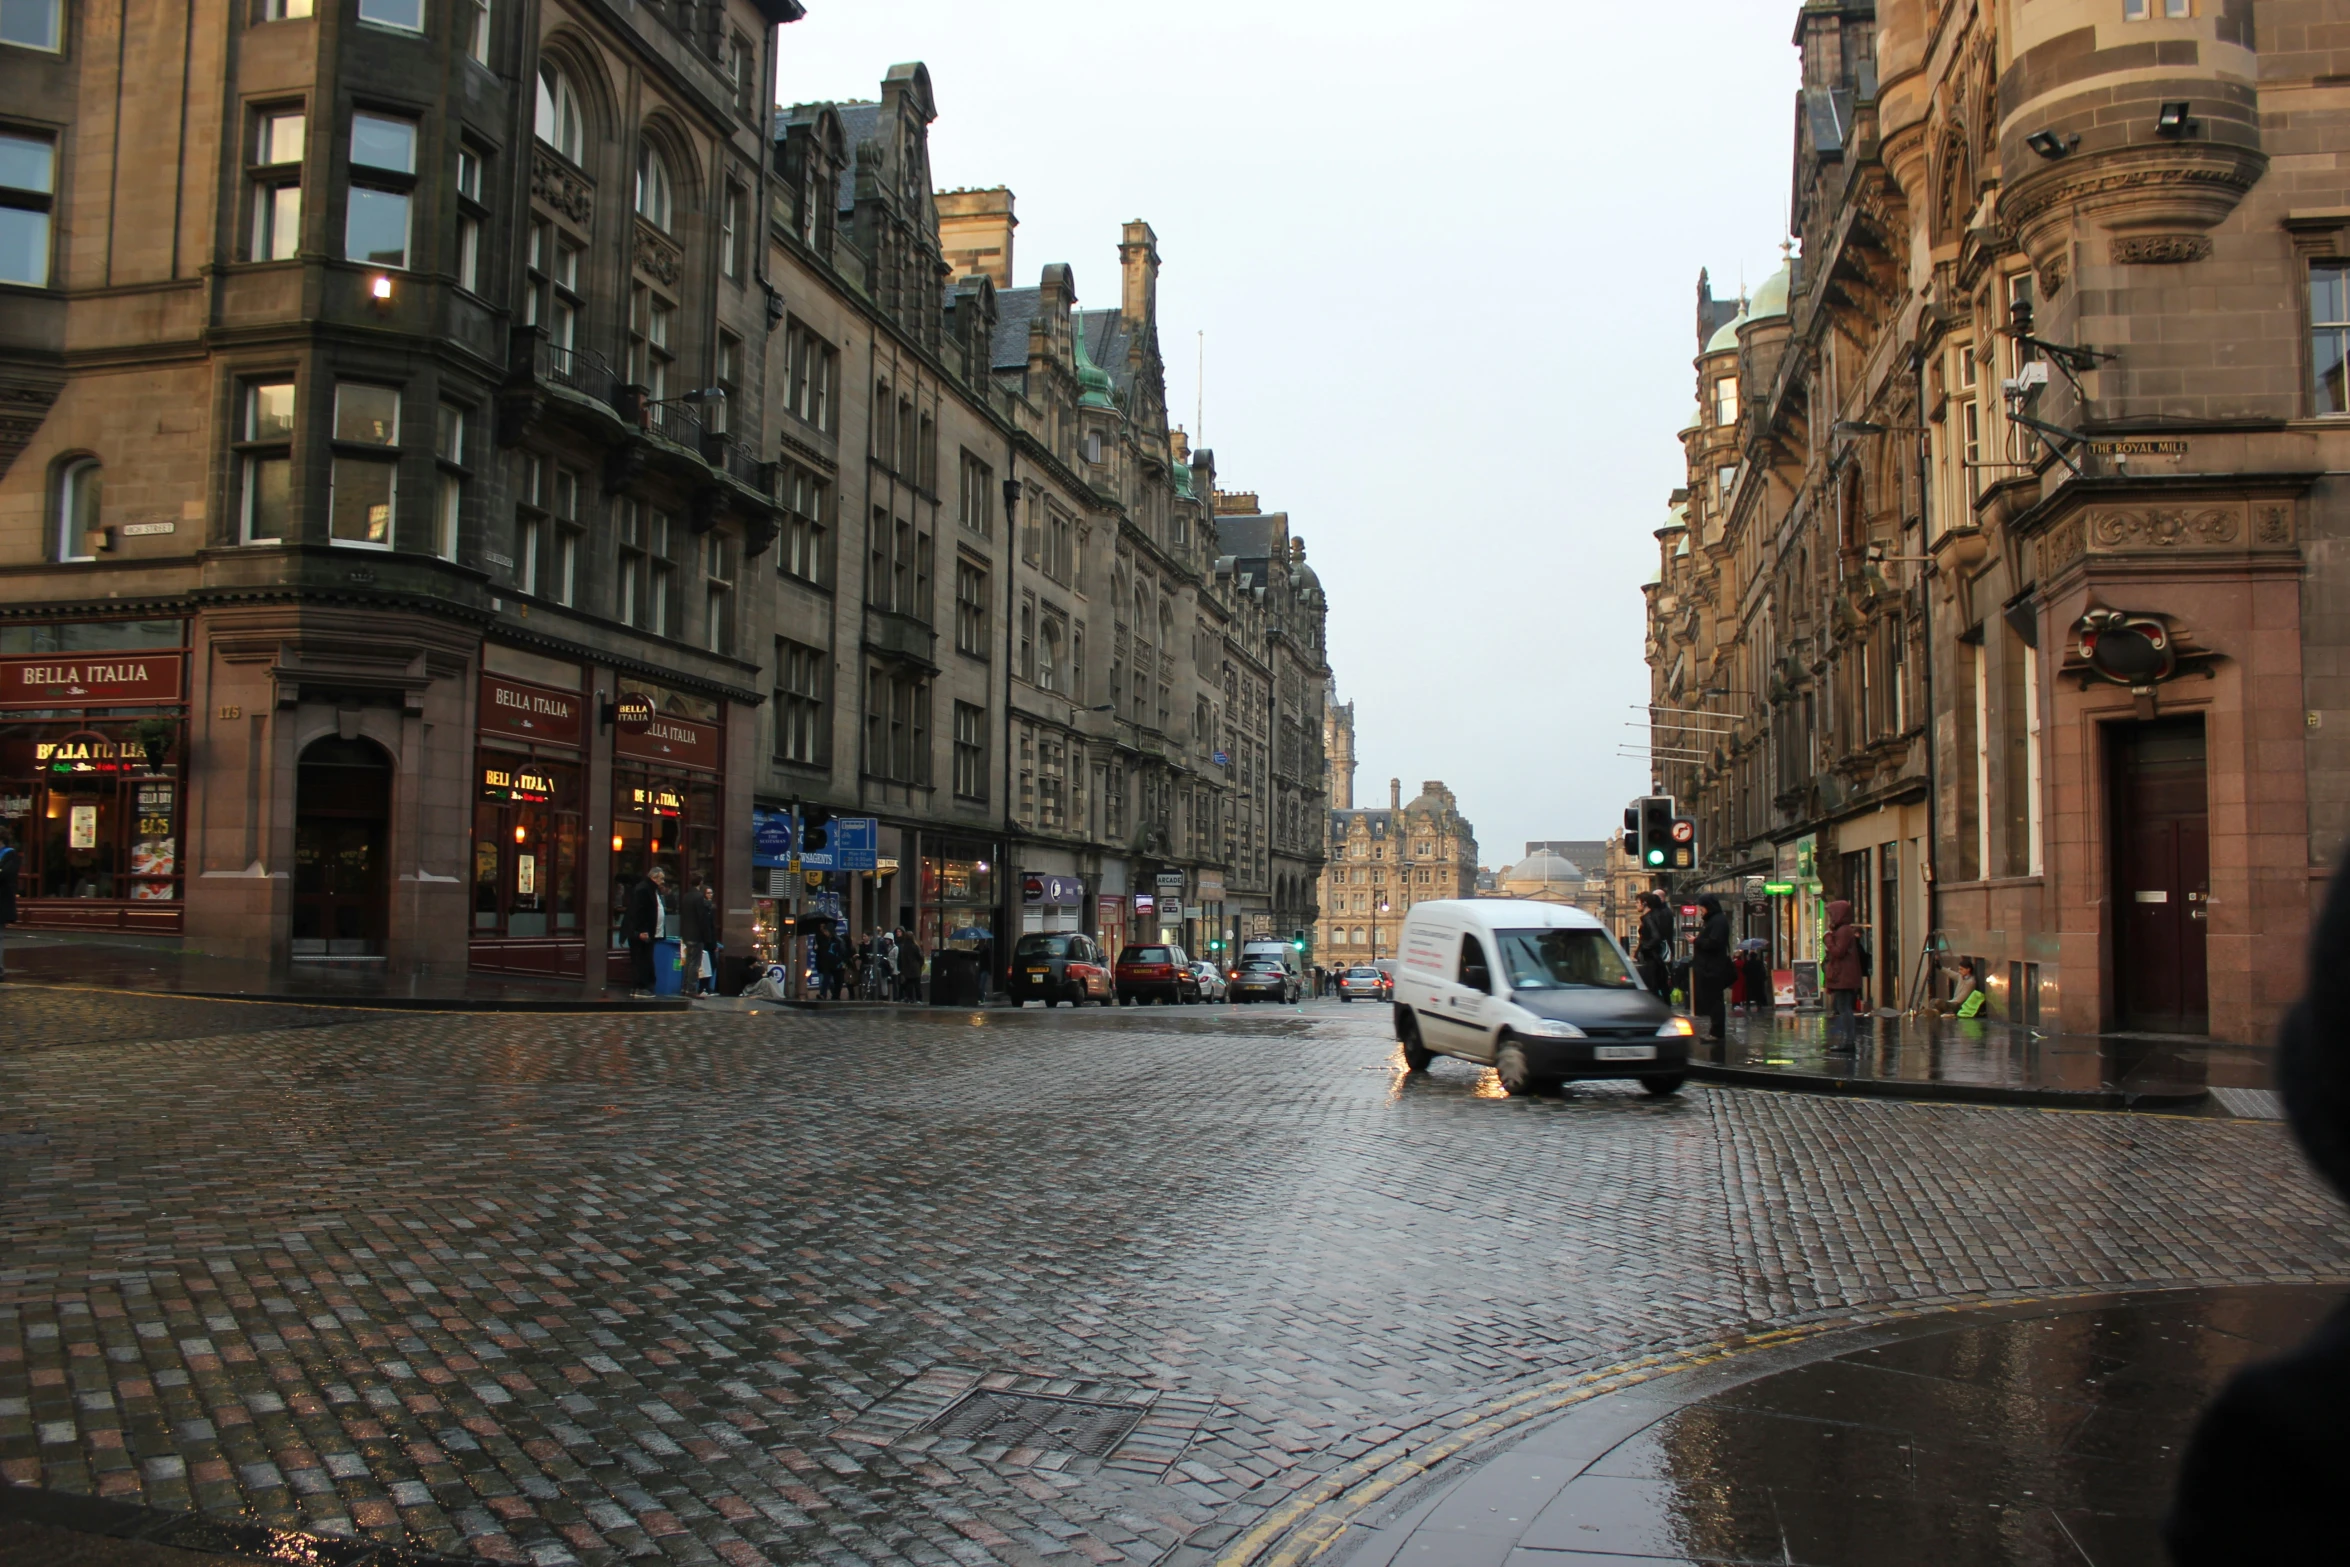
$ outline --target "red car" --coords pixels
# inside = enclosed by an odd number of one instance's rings
[[[1134,1004],[1155,999],[1165,1004],[1196,1003],[1201,1000],[1201,987],[1182,948],[1168,944],[1128,945],[1120,955],[1114,972],[1119,1003]]]
[[[1078,933],[1055,934],[1031,933],[1022,935],[1015,947],[1007,986],[1015,1002],[1024,1006],[1028,999],[1040,999],[1049,1008],[1066,1001],[1078,1007],[1095,1000],[1110,1006],[1114,991],[1111,969],[1091,937]]]

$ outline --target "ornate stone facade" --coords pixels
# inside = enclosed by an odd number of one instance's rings
[[[1400,780],[1390,780],[1390,806],[1384,809],[1333,809],[1327,814],[1328,846],[1321,896],[1320,960],[1331,967],[1360,964],[1394,956],[1404,917],[1413,903],[1477,896],[1478,852],[1473,825],[1461,815],[1455,794],[1439,780],[1424,782],[1421,793],[1407,804],[1402,800]]]

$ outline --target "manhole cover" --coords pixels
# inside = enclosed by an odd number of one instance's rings
[[[976,1390],[921,1425],[916,1434],[1015,1447],[1039,1447],[1071,1452],[1090,1458],[1106,1458],[1148,1413],[1147,1405]]]

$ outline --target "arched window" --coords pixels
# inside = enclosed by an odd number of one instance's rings
[[[56,558],[61,561],[93,560],[87,536],[99,526],[102,471],[100,463],[92,459],[80,459],[67,466],[60,477],[56,517]]]
[[[576,92],[567,75],[553,61],[542,61],[539,68],[535,130],[536,137],[576,164],[584,163],[584,123]]]
[[[641,141],[636,181],[635,211],[665,233],[672,230],[672,187],[670,174],[665,161],[651,140]]]

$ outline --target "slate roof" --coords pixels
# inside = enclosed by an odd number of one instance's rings
[[[1286,529],[1287,520],[1285,512],[1242,516],[1217,516],[1214,521],[1220,553],[1244,561],[1270,560]]]
[[[1129,361],[1131,334],[1125,326],[1121,310],[1104,310],[1078,312],[1088,352],[1096,366],[1107,372],[1121,397],[1131,389],[1132,376]]]
[[[1028,363],[1031,326],[1041,308],[1042,290],[1033,287],[999,290],[996,294],[998,316],[991,343],[990,364],[995,371],[1024,371]]]
[[[843,139],[847,152],[837,197],[837,210],[847,212],[854,208],[859,144],[876,138],[879,128],[881,104],[869,101],[837,102],[834,107],[842,122]]]

